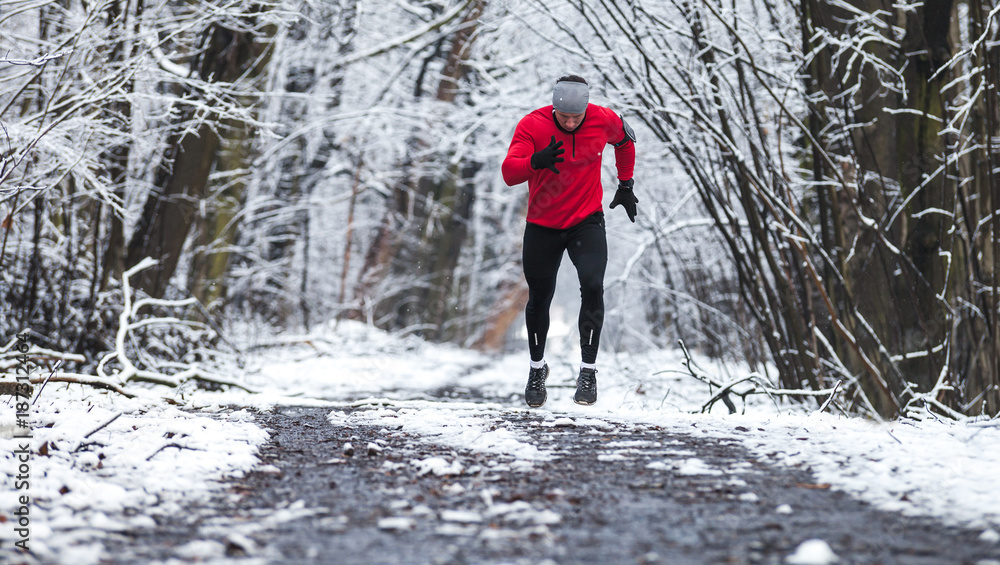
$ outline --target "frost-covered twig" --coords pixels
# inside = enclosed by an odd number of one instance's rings
[[[31,60],[25,59],[11,59],[7,54],[0,59],[0,63],[4,63],[19,66],[33,66],[37,67],[42,66],[49,61],[60,58],[72,52],[72,50],[64,50],[48,54],[45,54]]]
[[[135,398],[135,395],[125,390],[118,384],[109,379],[76,373],[61,372],[55,373],[46,378],[41,377],[31,378],[31,384],[43,384],[47,382],[56,382],[76,384],[81,384],[118,393],[128,398]]]
[[[146,461],[149,461],[159,453],[164,450],[171,447],[179,449],[186,449],[196,451],[200,450],[193,448],[176,443],[169,443],[162,446],[155,451],[146,458]]]
[[[435,31],[451,22],[461,14],[463,10],[471,4],[471,0],[463,0],[436,19],[428,23],[424,26],[387,42],[362,51],[355,52],[339,60],[333,62],[333,68],[340,68],[364,59],[382,54],[413,41],[424,35]]]
[[[59,361],[49,372],[48,376],[45,379],[41,380],[41,385],[39,388],[32,401],[32,405],[39,399],[46,386],[52,379],[55,375],[57,370],[61,367],[62,361]]]
[[[87,439],[112,423],[124,414],[120,412],[96,428],[92,430],[83,436],[83,439]],[[77,444],[75,448],[71,450],[74,453],[79,451],[85,447],[92,445],[94,445],[94,442],[82,442],[82,441]]]
[[[156,264],[156,260],[148,257],[126,271],[122,276],[123,305],[115,342],[115,350],[104,356],[97,366],[98,377],[102,383],[117,382],[119,387],[128,382],[144,382],[177,388],[189,380],[196,380],[224,386],[239,388],[248,392],[255,392],[247,387],[225,377],[207,370],[196,363],[180,365],[182,369],[172,375],[140,368],[128,355],[127,344],[131,330],[160,324],[177,326],[194,325],[200,327],[205,325],[173,317],[163,317],[149,318],[136,321],[140,310],[147,306],[180,307],[189,306],[198,302],[193,297],[181,300],[169,300],[146,298],[133,301],[130,279],[139,272]],[[116,373],[110,376],[105,368],[112,361],[116,361],[123,367]]]
[[[121,411],[114,416],[110,419],[99,426],[93,430],[84,435],[84,439],[88,438],[109,425],[118,419],[122,415]]]
[[[838,380],[829,396],[825,402],[821,406],[817,411],[821,413],[832,403],[837,392],[841,388],[842,381]]]
[[[681,339],[679,343],[685,358],[682,363],[688,371],[689,375],[698,380],[719,389],[702,407],[701,412],[708,412],[716,402],[721,401],[727,406],[730,414],[735,413],[736,409],[735,405],[729,397],[730,393],[743,399],[745,410],[746,397],[755,394],[764,394],[771,398],[778,397],[816,397],[829,396],[818,411],[822,412],[829,406],[842,385],[842,381],[838,381],[833,388],[818,390],[784,389],[775,388],[757,373],[726,383],[704,372],[695,364],[691,355]],[[747,383],[753,386],[743,391],[734,390],[736,386]]]

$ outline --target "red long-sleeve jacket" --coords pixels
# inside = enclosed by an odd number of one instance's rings
[[[572,132],[567,132],[558,125],[551,105],[535,110],[520,120],[517,126],[501,170],[506,184],[512,186],[528,181],[529,191],[527,221],[542,226],[560,229],[571,227],[595,212],[602,210],[601,157],[608,144],[615,145],[615,162],[619,180],[632,179],[635,157],[634,143],[626,137],[621,118],[610,109],[589,103],[583,122]],[[562,141],[565,152],[560,155],[565,161],[555,165],[560,172],[556,174],[547,169],[532,170],[530,163],[532,154],[548,146],[553,136]]]

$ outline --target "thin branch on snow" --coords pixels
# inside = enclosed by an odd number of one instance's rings
[[[169,448],[176,448],[180,450],[186,449],[194,451],[202,451],[202,450],[186,446],[176,443],[169,443],[162,446],[148,456],[145,460],[149,461],[162,451]]]
[[[842,381],[838,381],[833,388],[818,390],[792,389],[785,389],[775,388],[767,383],[758,373],[726,383],[706,373],[695,363],[683,341],[678,341],[685,358],[682,364],[688,370],[688,374],[696,379],[709,385],[710,389],[719,388],[718,392],[713,393],[711,397],[702,407],[701,412],[708,412],[719,401],[723,402],[731,414],[736,413],[736,407],[728,395],[739,396],[743,402],[745,412],[747,396],[759,394],[765,394],[773,400],[777,397],[800,397],[804,398],[829,396],[817,411],[822,412],[830,405],[841,386]],[[750,388],[740,391],[735,388],[744,384],[751,384]]]
[[[127,391],[118,384],[108,379],[78,373],[58,372],[46,377],[37,377],[30,380],[31,384],[44,384],[51,382],[86,385],[91,387],[115,392],[127,398],[135,398],[136,395]]]

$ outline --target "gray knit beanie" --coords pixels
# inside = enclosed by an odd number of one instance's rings
[[[585,80],[580,77],[574,76],[561,77],[557,82],[553,91],[553,99],[552,104],[554,109],[561,112],[569,114],[579,114],[585,112],[589,101],[589,87]]]

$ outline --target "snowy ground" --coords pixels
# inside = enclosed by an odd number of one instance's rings
[[[97,562],[102,552],[101,538],[111,532],[150,528],[156,514],[182,512],[189,501],[209,496],[226,478],[240,476],[257,465],[256,450],[268,438],[245,408],[266,408],[277,404],[329,406],[331,426],[361,419],[419,435],[437,444],[497,455],[516,467],[554,456],[491,422],[503,411],[526,410],[521,399],[526,371],[524,355],[492,357],[447,346],[430,345],[413,338],[397,338],[351,323],[256,350],[243,380],[260,393],[184,391],[184,411],[163,402],[161,395],[176,397],[175,391],[151,390],[135,401],[76,386],[49,386],[33,406],[28,488],[18,489],[18,450],[22,445],[11,404],[0,404],[0,474],[5,475],[0,493],[0,552],[8,552],[17,539],[19,496],[30,495],[30,548],[44,561],[80,564]],[[747,405],[745,414],[729,415],[721,403],[709,414],[696,413],[709,397],[707,388],[684,373],[679,352],[662,351],[638,355],[601,354],[598,404],[587,408],[572,403],[572,381],[576,368],[571,347],[550,357],[549,402],[542,408],[554,424],[571,420],[576,426],[606,426],[608,422],[654,424],[673,432],[737,439],[759,456],[779,464],[810,467],[818,480],[888,510],[939,518],[946,523],[981,529],[984,539],[1000,543],[1000,486],[995,479],[1000,468],[1000,421],[952,423],[932,419],[883,423],[805,412],[757,397]],[[709,474],[721,472],[692,457],[674,472]],[[346,405],[373,405],[373,409],[346,415],[337,408]],[[712,373],[738,375],[740,368],[703,366]],[[451,463],[435,460],[425,472],[435,472]]]

